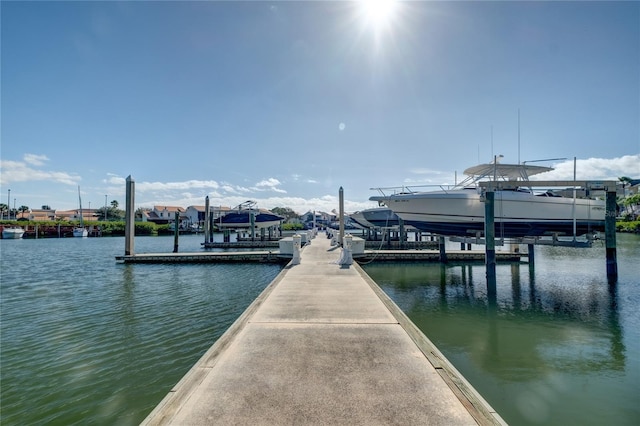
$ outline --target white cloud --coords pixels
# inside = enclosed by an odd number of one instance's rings
[[[628,155],[617,158],[610,159],[598,158],[576,159],[576,178],[582,180],[618,180],[619,177],[625,176],[633,178],[640,178],[640,153],[633,155]],[[534,176],[532,180],[536,179],[541,180],[569,180],[573,179],[573,174],[574,164],[573,160],[567,160],[552,166],[555,170]]]
[[[43,155],[29,154],[25,154],[23,157],[24,161],[29,164],[36,166],[39,166],[44,165],[45,161],[49,161],[49,159],[47,156]]]
[[[278,179],[272,178],[268,178],[270,179],[263,180],[255,184],[255,190],[260,191],[269,190],[280,193],[286,193],[286,191],[277,187],[282,184]]]
[[[24,162],[5,160],[0,160],[0,184],[4,186],[14,182],[50,181],[61,183],[68,185],[77,185],[81,179],[80,176],[71,174],[66,172],[49,171],[36,169],[27,165],[27,158],[34,166],[39,161],[47,158],[43,156],[31,156],[27,154]]]
[[[175,182],[146,182],[136,183],[136,190],[145,191],[164,191],[179,190],[202,189],[217,189],[221,187],[216,181],[188,180],[189,181]]]

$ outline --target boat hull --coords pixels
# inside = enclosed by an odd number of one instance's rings
[[[22,228],[6,228],[2,230],[2,238],[5,239],[21,239],[23,236],[25,232]]]
[[[605,204],[602,200],[577,199],[567,198],[535,195],[529,192],[519,191],[496,191],[494,203],[495,233],[496,237],[516,237],[549,235],[555,233],[573,236],[574,220],[575,215],[576,236],[604,230]],[[403,194],[397,194],[389,196],[371,197],[372,201],[380,201],[390,208],[409,225],[424,231],[442,235],[466,236],[484,232],[485,204],[481,199],[479,191],[475,189],[461,189],[459,190]]]
[[[73,236],[76,237],[82,238],[83,237],[87,237],[88,235],[88,230],[85,228],[74,228],[73,231]]]
[[[251,215],[249,212],[230,212],[215,222],[215,226],[220,229],[226,229],[249,228],[252,226]],[[266,213],[259,213],[254,215],[253,225],[257,228],[266,228],[274,226],[278,226],[283,218],[277,215]]]

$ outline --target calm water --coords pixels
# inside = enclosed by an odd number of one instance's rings
[[[114,256],[124,254],[124,238],[100,238],[68,239],[0,240],[1,300],[1,425],[49,424],[58,425],[85,424],[138,424],[282,269],[276,265],[130,265],[116,264]],[[174,237],[137,237],[135,243],[136,252],[172,252]],[[180,236],[180,251],[199,251],[203,236]]]
[[[117,265],[113,257],[124,253],[124,238],[68,239],[0,240],[1,354],[1,425],[46,424],[138,424],[279,272],[277,265]],[[605,280],[604,246],[586,249],[537,248],[537,267],[531,272],[527,264],[498,266],[498,294],[495,300],[487,300],[483,265],[366,265],[367,271],[510,424],[640,424],[640,236],[618,234],[619,281],[611,288]],[[135,252],[171,252],[173,237],[137,237]],[[180,251],[199,251],[202,236],[180,236]]]
[[[527,264],[497,264],[497,296],[492,300],[487,297],[484,265],[371,264],[364,267],[367,272],[434,343],[508,423],[517,425],[640,425],[640,235],[617,234],[619,281],[611,286],[607,283],[604,246],[598,242],[590,249],[536,247],[536,267],[531,270]]]

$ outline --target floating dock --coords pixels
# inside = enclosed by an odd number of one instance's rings
[[[273,251],[253,251],[231,252],[202,252],[180,253],[159,253],[133,254],[120,256],[116,256],[116,261],[120,263],[257,263],[288,263],[291,259],[291,255],[280,255],[278,250]]]
[[[441,253],[437,250],[367,250],[362,254],[354,255],[353,259],[359,262],[380,261],[414,261],[437,262],[441,261]],[[446,250],[446,261],[463,262],[481,262],[485,261],[485,252],[476,250]],[[519,252],[508,252],[496,252],[496,260],[500,262],[517,262],[528,255],[527,253]]]
[[[170,253],[147,253],[116,256],[116,261],[120,263],[256,263],[288,263],[293,257],[289,254],[280,254],[278,249],[271,250],[227,252],[208,252]],[[357,262],[384,261],[416,261],[437,262],[441,260],[440,252],[436,250],[365,250],[363,254],[354,255],[353,257]],[[485,260],[485,251],[450,250],[446,252],[447,261],[465,261],[480,262]],[[516,262],[527,256],[527,253],[515,252],[496,252],[496,259],[500,262]]]
[[[329,239],[317,238],[303,248],[298,265],[289,264],[176,385],[141,424],[148,425],[221,424],[393,424],[474,425],[505,424],[500,417],[433,345],[379,288],[357,264],[339,266],[340,248],[331,248]]]

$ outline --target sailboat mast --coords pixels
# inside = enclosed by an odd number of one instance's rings
[[[78,192],[79,204],[80,222],[80,226],[83,227],[84,227],[83,220],[82,206],[81,201],[80,188],[78,185]]]

